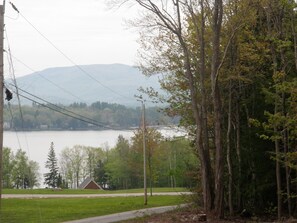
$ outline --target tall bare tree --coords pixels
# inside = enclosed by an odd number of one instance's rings
[[[222,1],[214,1],[213,6],[208,9],[208,13],[213,11],[212,34],[213,38],[212,43],[213,47],[212,50],[211,75],[212,84],[213,106],[215,113],[215,134],[216,158],[215,171],[212,170],[208,140],[209,127],[208,129],[205,81],[206,71],[205,48],[205,21],[206,15],[204,12],[205,2],[201,0],[198,5],[195,1],[171,0],[173,1],[134,0],[133,2],[139,5],[146,10],[147,15],[150,19],[140,24],[152,30],[152,27],[160,33],[166,33],[176,45],[180,60],[178,67],[170,71],[183,73],[183,78],[188,90],[189,96],[189,103],[192,113],[195,125],[195,143],[197,152],[199,155],[201,166],[201,176],[204,206],[207,213],[213,209],[215,200],[216,213],[222,213],[223,190],[223,150],[221,142],[221,106],[218,82],[218,74],[220,66],[220,35],[222,19]],[[195,34],[199,49],[196,49],[198,61],[194,62],[197,66],[193,66],[193,55],[192,46],[189,42],[187,33],[189,24],[187,24],[188,15],[190,15],[195,26]],[[212,183],[215,178],[215,184]],[[216,177],[213,177],[214,172]],[[214,200],[214,193],[216,198]]]
[[[194,15],[194,11],[192,6],[186,1],[182,1],[178,0],[172,1],[170,5],[167,1],[160,1],[158,5],[153,1],[149,0],[147,1],[135,0],[138,4],[150,12],[152,16],[154,16],[155,27],[159,27],[174,36],[174,39],[177,41],[181,55],[181,66],[184,73],[184,77],[190,96],[189,98],[195,124],[195,131],[196,147],[201,163],[201,175],[203,194],[203,198],[205,210],[207,212],[211,211],[213,205],[212,174],[209,151],[208,144],[208,130],[205,128],[207,124],[207,118],[205,104],[202,106],[201,102],[198,98],[198,95],[202,95],[198,86],[196,74],[197,72],[192,66],[192,57],[190,47],[187,41],[186,36],[187,28],[184,23],[185,21],[185,14],[183,13],[185,9],[190,9],[193,17]],[[200,80],[204,81],[205,62],[202,61],[199,66],[201,71]],[[204,35],[198,37],[203,46],[204,43]],[[202,59],[204,56],[204,46],[201,52]],[[204,23],[204,14],[202,14],[202,23]],[[204,25],[202,25],[201,32],[204,32]],[[203,1],[201,1],[202,6],[204,6]],[[204,114],[201,113],[203,109]],[[197,26],[196,25],[198,31],[198,24]],[[205,103],[205,98],[203,102]]]

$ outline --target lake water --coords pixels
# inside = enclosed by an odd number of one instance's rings
[[[75,145],[79,145],[95,147],[100,147],[104,149],[108,149],[114,147],[116,144],[118,136],[121,135],[126,139],[130,139],[134,134],[132,130],[105,130],[103,131],[44,131],[18,132],[4,131],[4,137],[3,146],[11,148],[14,153],[19,149],[21,149],[26,152],[29,159],[35,161],[39,163],[41,176],[48,171],[44,167],[46,162],[49,149],[51,142],[53,142],[57,158],[59,159],[60,154],[63,149],[67,147],[72,147]],[[175,130],[167,129],[161,129],[160,131],[163,136],[167,137],[183,135],[184,133]]]

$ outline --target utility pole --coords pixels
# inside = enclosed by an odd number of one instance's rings
[[[141,97],[143,96],[134,96],[139,99],[136,99],[142,103],[142,124],[143,142],[143,165],[144,171],[143,169],[144,181],[144,205],[147,205],[147,182],[146,165],[146,138],[145,117],[145,100]]]
[[[0,39],[1,37],[0,44],[0,208],[1,208],[3,180],[3,104],[4,106],[3,97],[4,78],[3,71],[4,73],[3,54],[4,52],[3,47],[4,43],[3,45],[4,39],[3,41],[4,31],[4,19],[5,1],[3,1],[3,5],[0,5]]]
[[[143,142],[143,157],[144,179],[144,205],[147,205],[147,182],[146,165],[146,139],[145,130],[146,132],[145,123],[145,105],[144,100],[141,100],[142,104],[142,120]]]

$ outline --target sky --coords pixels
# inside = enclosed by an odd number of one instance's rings
[[[125,6],[111,9],[106,4],[106,0],[10,0],[19,9],[20,15],[13,9],[7,0],[4,20],[6,33],[4,33],[5,39],[4,47],[6,52],[10,48],[16,78],[25,75],[48,68],[54,67],[95,64],[107,64],[120,63],[129,65],[133,65],[137,64],[137,52],[138,46],[137,41],[138,35],[137,31],[127,27],[125,20],[134,19],[137,15],[137,8]],[[5,77],[9,77],[9,71],[8,54],[4,54],[4,65]]]

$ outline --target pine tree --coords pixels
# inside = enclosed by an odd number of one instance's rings
[[[49,149],[48,158],[45,164],[45,166],[48,170],[49,168],[49,172],[44,174],[45,179],[44,183],[50,187],[52,188],[56,188],[57,186],[58,181],[58,177],[59,173],[58,174],[57,159],[55,153],[54,147],[54,143],[52,141]]]

